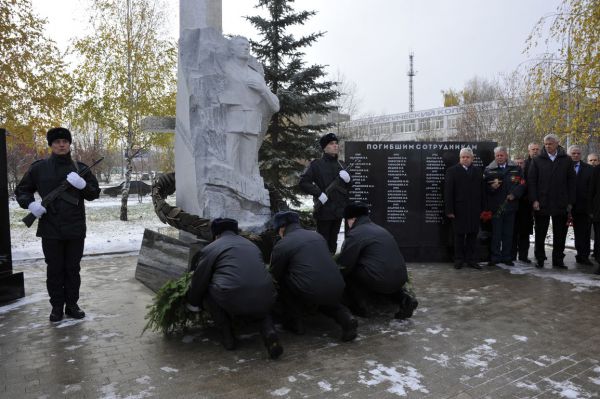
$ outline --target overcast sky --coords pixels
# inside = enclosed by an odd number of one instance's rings
[[[318,14],[296,33],[323,31],[327,33],[313,47],[306,50],[308,62],[327,65],[328,71],[333,74],[339,71],[357,86],[357,94],[362,100],[359,112],[363,114],[388,114],[408,111],[408,54],[414,51],[416,76],[414,80],[415,110],[421,110],[443,106],[441,90],[450,88],[461,89],[466,81],[475,76],[490,78],[524,67],[535,54],[523,54],[526,40],[540,17],[554,13],[560,0],[344,0],[296,0],[293,4],[297,10],[315,10]],[[34,8],[39,15],[48,19],[48,35],[64,49],[72,38],[85,28],[85,0],[33,0]],[[239,34],[258,39],[255,31],[242,16],[258,14],[254,0],[223,0],[223,33]],[[178,0],[166,0],[170,16],[170,30],[175,38],[178,31]]]

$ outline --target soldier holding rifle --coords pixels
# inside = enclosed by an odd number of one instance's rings
[[[46,283],[52,309],[49,321],[56,322],[62,320],[64,312],[71,317],[78,319],[85,317],[85,313],[78,306],[80,282],[80,262],[83,252],[86,230],[84,200],[93,200],[99,197],[100,191],[97,180],[86,165],[71,158],[70,146],[73,140],[69,129],[58,127],[50,129],[47,133],[47,140],[52,152],[50,157],[34,162],[17,186],[15,192],[19,205],[32,213],[23,220],[27,225],[31,225],[30,219],[32,215],[39,219],[36,235],[42,238],[42,247],[47,265],[47,278]],[[37,191],[43,200],[36,201],[33,194]]]
[[[330,253],[335,254],[337,246],[337,238],[341,225],[344,209],[348,202],[348,194],[351,184],[351,178],[345,167],[338,159],[339,148],[337,136],[333,133],[329,133],[320,138],[320,143],[324,155],[319,159],[313,160],[300,179],[299,185],[302,191],[313,196],[314,202],[314,214],[317,224],[317,231],[326,239]]]

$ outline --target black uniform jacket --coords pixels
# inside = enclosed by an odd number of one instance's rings
[[[202,249],[198,259],[187,296],[189,304],[200,306],[204,297],[208,294],[224,309],[231,315],[263,315],[269,312],[275,300],[276,294],[271,276],[262,260],[262,255],[258,247],[250,241],[230,231],[226,231],[217,239]]]
[[[482,173],[481,169],[473,165],[469,167],[468,173],[460,163],[449,168],[446,172],[444,190],[445,214],[454,214],[453,229],[456,234],[478,233],[480,224],[480,216],[483,198],[482,193]]]
[[[593,221],[596,222],[600,222],[600,165],[598,165],[593,168],[593,170],[590,187],[590,191],[588,197],[588,214],[592,215]]]
[[[575,201],[572,212],[574,213],[587,214],[588,212],[588,199],[592,178],[593,170],[592,166],[580,160],[579,165],[579,171],[576,175],[576,192]],[[575,162],[574,161],[573,167],[574,169]]]
[[[278,241],[273,250],[271,262],[271,273],[276,281],[283,282],[290,287],[293,293],[302,297],[306,302],[319,305],[334,305],[340,302],[345,285],[343,278],[329,251],[326,241],[318,232],[302,229],[298,223],[287,225],[284,237]]]
[[[323,206],[319,206],[319,210],[315,214],[316,220],[334,220],[343,218],[343,211],[348,202],[348,191],[351,187],[351,183],[345,183],[339,176],[339,172],[343,169],[336,157],[324,153],[322,157],[311,162],[300,178],[299,185],[302,191],[307,194],[312,195],[316,207],[320,202],[318,198],[334,180],[338,179],[337,189],[332,190],[328,195],[328,200]]]
[[[571,158],[567,156],[564,150],[559,146],[557,151],[557,155],[554,161],[550,159],[546,150],[542,149],[540,155],[534,158],[531,163],[528,174],[529,179],[528,184],[529,197],[531,202],[539,201],[541,214],[552,215],[558,215],[566,213],[568,205],[573,205],[575,202],[576,188],[576,177]]]
[[[503,212],[515,212],[519,206],[519,199],[523,194],[525,190],[525,182],[520,167],[509,161],[504,168],[499,167],[496,161],[492,161],[484,170],[485,197],[484,204],[484,209],[496,213],[501,206],[504,206]],[[494,189],[491,185],[497,180],[501,185]],[[516,199],[510,200],[506,199],[509,194],[513,194]]]
[[[368,216],[361,216],[354,223],[344,241],[338,261],[343,267],[342,271],[344,275],[355,275],[370,289],[381,294],[389,294],[399,291],[408,279],[407,271],[404,259],[393,236],[384,228],[372,222]]]
[[[86,229],[84,200],[93,200],[98,198],[100,193],[98,182],[89,170],[83,177],[86,181],[86,186],[81,190],[71,187],[47,207],[47,211],[38,221],[37,236],[49,239],[77,239],[84,238],[86,234]],[[77,171],[75,164],[70,155],[58,155],[52,154],[49,158],[36,161],[32,164],[15,189],[15,193],[18,203],[22,208],[27,209],[29,204],[35,200],[34,195],[36,191],[43,198],[62,183],[70,172]],[[77,167],[80,171],[87,166],[77,161]]]

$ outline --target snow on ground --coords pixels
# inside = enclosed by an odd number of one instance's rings
[[[527,274],[539,277],[552,279],[563,282],[572,284],[574,287],[572,291],[577,292],[588,291],[595,288],[600,288],[600,279],[596,276],[587,273],[583,273],[576,270],[562,271],[563,270],[558,271],[555,269],[539,269],[531,264],[525,264],[517,261],[513,267],[507,266],[501,263],[496,266],[509,271],[512,274]],[[547,263],[545,267],[550,267]]]
[[[94,201],[86,201],[87,234],[84,251],[84,255],[120,252],[137,252],[140,248],[145,227],[154,230],[168,226],[160,221],[154,212],[150,196],[143,197],[142,202],[138,202],[138,195],[129,197],[128,206],[128,221],[124,222],[119,220],[121,202],[119,198],[102,197]],[[20,221],[29,211],[21,209],[15,201],[9,201],[10,223],[13,260],[19,260],[43,258],[40,238],[36,237],[37,222],[29,229]],[[169,197],[168,202],[175,205],[175,197]]]

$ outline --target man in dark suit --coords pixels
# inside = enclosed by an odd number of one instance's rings
[[[575,238],[575,247],[577,251],[576,260],[577,263],[590,266],[594,264],[589,260],[590,250],[591,228],[592,222],[588,212],[588,191],[589,193],[593,168],[581,160],[581,148],[575,144],[569,147],[568,152],[573,162],[573,167],[576,174],[576,190],[575,203],[572,210],[572,219]]]
[[[558,136],[551,134],[544,136],[544,148],[539,156],[533,159],[528,173],[529,181],[529,197],[535,213],[535,255],[537,260],[536,267],[543,268],[546,257],[545,252],[545,242],[551,217],[553,228],[553,239],[552,262],[553,267],[560,269],[567,269],[563,262],[566,236],[568,228],[567,223],[569,214],[575,201],[576,175],[571,160],[559,143]]]
[[[474,154],[470,148],[462,148],[459,155],[459,163],[449,168],[446,173],[444,190],[445,214],[452,221],[454,234],[454,268],[459,269],[466,265],[477,269],[481,269],[476,260],[476,245],[480,222],[480,215],[482,207],[482,173],[481,169],[473,165]]]

